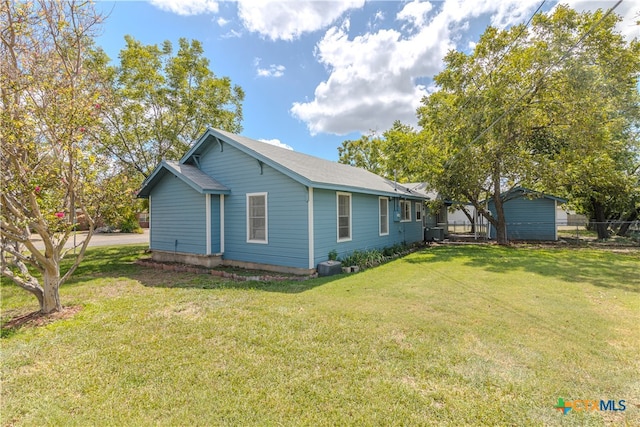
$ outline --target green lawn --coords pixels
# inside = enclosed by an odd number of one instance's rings
[[[359,274],[297,282],[265,283],[226,282],[213,276],[150,270],[131,263],[142,254],[142,246],[92,249],[74,280],[61,289],[63,305],[83,307],[74,317],[42,326],[3,332],[1,366],[2,384],[1,425],[408,425],[640,425],[640,250],[613,251],[582,249],[503,248],[494,246],[444,246],[424,250]],[[571,412],[565,416],[553,408],[558,399],[626,400],[626,412]],[[37,309],[35,299],[11,284],[2,283],[2,320]]]

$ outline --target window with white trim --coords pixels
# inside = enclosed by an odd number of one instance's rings
[[[415,205],[415,214],[416,222],[418,222],[422,220],[422,203],[420,202],[416,202]]]
[[[389,202],[388,198],[384,197],[379,197],[379,235],[381,236],[389,234],[389,207],[388,209]]]
[[[267,193],[251,193],[247,195],[247,242],[252,243],[268,243],[268,226]]]
[[[407,200],[400,200],[401,222],[411,221],[411,202]]]
[[[351,193],[343,193],[337,192],[337,242],[346,241],[351,241],[352,236]]]

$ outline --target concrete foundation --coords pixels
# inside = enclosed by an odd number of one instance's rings
[[[208,268],[213,268],[222,265],[223,262],[221,254],[204,255],[174,252],[152,250],[152,260],[159,262],[173,262],[193,265],[202,266]]]
[[[265,271],[282,273],[300,275],[310,275],[315,273],[315,269],[308,269],[265,264],[231,260],[223,259],[223,265],[226,266],[236,267],[253,270],[260,270]]]
[[[159,262],[172,262],[200,266],[208,268],[214,268],[222,265],[247,269],[299,275],[310,275],[315,273],[315,269],[307,269],[274,265],[247,262],[223,259],[222,254],[203,255],[175,252],[152,250],[152,260]]]

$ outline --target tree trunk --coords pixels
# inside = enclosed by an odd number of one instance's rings
[[[638,219],[639,213],[639,209],[635,209],[626,217],[624,219],[619,230],[615,233],[619,236],[626,236],[632,222]]]
[[[604,205],[600,202],[592,198],[591,200],[595,218],[595,226],[597,233],[599,239],[603,240],[609,237],[608,229],[608,225],[606,222],[606,218]]]
[[[466,208],[467,207],[462,206],[461,209],[464,214],[470,222],[471,226],[471,230],[470,233],[473,234],[475,233],[475,216],[470,213]]]
[[[60,301],[59,290],[60,280],[59,267],[52,268],[48,268],[44,270],[43,285],[43,296],[41,300],[39,298],[40,306],[40,312],[44,314],[49,314],[53,312],[61,311],[62,307]]]
[[[508,245],[507,227],[506,220],[504,213],[503,202],[500,195],[500,185],[499,174],[494,179],[494,189],[492,198],[493,198],[496,215],[496,222],[495,226],[496,230],[496,240],[498,244],[503,245]]]
[[[508,245],[509,241],[508,240],[506,222],[503,213],[502,216],[498,216],[497,220],[496,231],[496,240],[498,244],[503,245]]]

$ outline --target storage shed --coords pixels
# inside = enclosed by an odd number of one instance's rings
[[[558,240],[557,231],[558,227],[556,213],[558,204],[566,203],[566,200],[552,195],[545,194],[521,187],[516,187],[502,195],[507,231],[507,239],[512,240],[528,240],[547,241]],[[489,200],[486,205],[492,215],[496,215],[494,200]],[[492,225],[489,230],[489,238],[496,238],[496,229]]]

